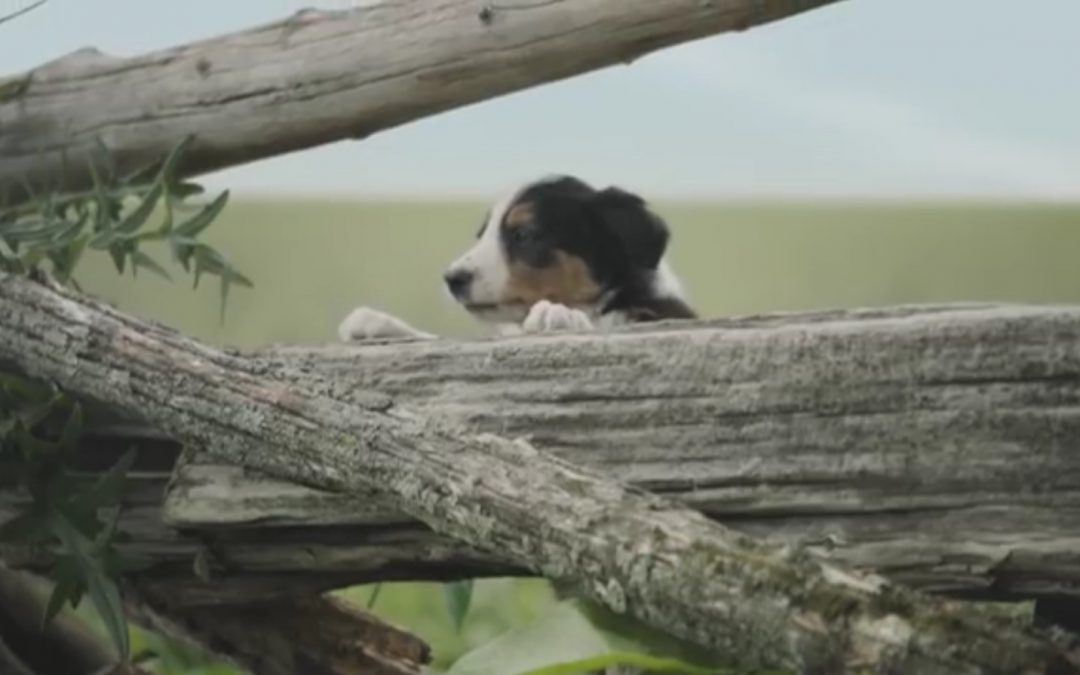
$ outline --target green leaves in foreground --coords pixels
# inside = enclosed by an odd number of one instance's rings
[[[549,612],[534,622],[509,631],[459,658],[445,675],[576,675],[615,665],[634,665],[649,673],[663,673],[673,675],[735,675],[736,671],[703,665],[699,656],[692,659],[686,653],[691,649],[678,645],[671,639],[654,632],[655,640],[643,635],[640,624],[574,600],[568,600],[558,604]],[[604,613],[603,617],[594,616],[599,612]]]
[[[175,263],[192,276],[196,287],[204,274],[219,277],[222,318],[229,291],[233,285],[252,286],[251,281],[234,268],[223,254],[200,240],[201,235],[217,218],[227,204],[229,193],[225,191],[207,204],[196,206],[186,203],[186,198],[204,192],[199,185],[177,180],[176,169],[190,140],[185,138],[156,169],[144,169],[125,177],[116,177],[108,151],[101,147],[98,162],[91,160],[88,168],[93,179],[93,187],[89,192],[49,194],[17,207],[0,208],[0,271],[26,273],[48,261],[56,279],[62,283],[73,283],[73,273],[86,251],[102,251],[108,254],[120,275],[129,269],[134,277],[141,269],[170,280],[169,272],[144,248],[147,243],[165,244]]]
[[[474,586],[474,580],[469,579],[444,584],[443,591],[448,611],[456,629],[460,630],[470,607]]]
[[[66,605],[76,606],[88,596],[121,657],[127,662],[130,650],[127,625],[117,581],[122,573],[136,569],[135,561],[121,558],[114,544],[121,538],[116,530],[126,475],[134,459],[134,451],[125,455],[110,472],[96,479],[70,471],[71,457],[82,432],[82,408],[53,387],[0,371],[0,489],[22,487],[31,495],[31,504],[24,512],[0,526],[0,539],[53,553],[52,579],[56,583],[41,621],[46,624]],[[163,160],[127,176],[118,176],[108,151],[100,145],[97,160],[89,160],[93,189],[77,193],[53,191],[37,196],[29,185],[25,191],[33,198],[13,206],[0,205],[0,273],[29,274],[48,264],[56,281],[77,287],[73,275],[87,250],[107,253],[120,275],[129,269],[134,277],[141,269],[169,280],[169,272],[147,250],[147,244],[164,245],[177,265],[192,276],[196,287],[204,275],[219,277],[222,321],[230,287],[252,285],[219,251],[200,240],[206,229],[216,220],[228,202],[228,191],[202,206],[185,203],[186,198],[204,192],[200,186],[177,180],[177,168],[190,139],[185,139]]]
[[[82,407],[54,388],[0,372],[0,473],[17,478],[32,498],[28,510],[0,526],[0,541],[54,551],[55,559],[52,574],[55,586],[41,621],[44,627],[65,605],[78,606],[84,596],[88,596],[121,657],[127,659],[129,651],[127,626],[120,593],[114,580],[120,573],[136,568],[135,562],[121,557],[115,547],[117,521],[125,485],[125,477],[133,461],[135,452],[126,453],[109,472],[95,479],[67,470],[83,426]]]

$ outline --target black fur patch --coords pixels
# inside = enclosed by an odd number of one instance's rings
[[[602,312],[622,311],[635,322],[673,318],[694,318],[694,312],[680,299],[656,297],[654,281],[657,267],[667,247],[670,232],[663,220],[651,211],[641,197],[615,187],[597,190],[577,178],[567,176],[537,183],[525,189],[515,200],[515,205],[528,205],[530,217],[513,223],[500,222],[500,238],[507,260],[541,268],[552,264],[558,250],[583,260],[606,299]]]

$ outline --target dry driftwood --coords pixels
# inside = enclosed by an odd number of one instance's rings
[[[25,186],[80,188],[90,186],[89,160],[100,162],[98,139],[109,149],[121,173],[159,161],[185,136],[195,136],[181,169],[184,174],[204,172],[343,139],[361,139],[376,132],[449,109],[633,59],[669,45],[727,31],[744,29],[837,1],[833,0],[568,0],[479,2],[475,0],[406,0],[339,12],[304,11],[284,21],[226,36],[131,58],[116,58],[88,48],[0,82],[0,201],[25,197]]]
[[[789,548],[763,545],[664,499],[629,489],[521,443],[489,435],[471,435],[450,422],[427,420],[382,394],[354,391],[344,398],[341,383],[313,373],[226,353],[125,315],[95,301],[22,278],[0,275],[0,306],[8,319],[0,325],[0,356],[32,376],[51,379],[67,390],[142,416],[160,428],[227,461],[291,480],[356,495],[371,491],[440,532],[561,581],[600,602],[711,649],[733,664],[754,668],[783,668],[798,672],[856,672],[869,668],[934,674],[1041,672],[1052,665],[1069,671],[1063,650],[1029,628],[999,623],[890,584],[880,577],[850,573]],[[568,336],[551,358],[574,359],[584,367],[605,352],[615,353],[627,338],[619,336]],[[714,333],[660,332],[644,338],[649,350],[676,356],[675,344],[713,339],[711,358],[722,358],[727,339]],[[842,352],[821,354],[844,373]],[[1059,360],[1070,364],[1066,341]],[[513,344],[543,343],[542,337]],[[774,345],[773,359],[786,353]]]

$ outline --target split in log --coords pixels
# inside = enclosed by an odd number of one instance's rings
[[[529,446],[490,435],[471,435],[450,421],[426,419],[382,393],[354,390],[345,398],[343,383],[318,374],[215,349],[122,314],[94,300],[18,277],[0,274],[0,304],[8,318],[0,327],[0,356],[31,376],[53,380],[65,390],[144,417],[165,431],[232,464],[265,471],[277,477],[358,496],[371,492],[440,532],[556,580],[611,607],[715,651],[731,665],[808,672],[850,672],[870,668],[926,673],[1011,673],[1052,667],[1075,671],[1064,649],[1029,628],[992,622],[956,606],[913,593],[877,577],[850,573],[791,548],[762,545],[661,498],[629,489]],[[774,343],[758,357],[787,360],[796,373],[800,353],[830,362],[834,387],[850,370],[887,363],[887,352],[852,359],[840,345],[818,342],[812,325],[801,350]],[[592,358],[617,353],[632,337],[616,334],[502,342],[497,348],[511,351],[527,344],[562,345],[549,356],[588,368]],[[658,331],[648,334],[645,351],[678,361],[682,345],[710,339],[710,332]],[[1064,335],[1053,359],[1045,359],[1045,334],[1040,333],[1037,364],[1048,378],[1059,368],[1075,374],[1072,336]],[[701,371],[746,347],[738,335],[713,336],[707,359],[695,362]],[[736,360],[722,371],[735,401],[751,402],[764,383],[754,382],[737,396],[740,369],[753,365]],[[934,382],[936,369],[898,354],[918,375]],[[1019,346],[1025,317],[1021,311],[1013,324]],[[663,378],[629,359],[633,373]],[[1074,315],[1062,309],[1063,333]],[[962,367],[978,361],[956,357]],[[919,356],[936,347],[922,343]],[[607,390],[593,393],[603,402]],[[498,368],[497,355],[487,367]]]

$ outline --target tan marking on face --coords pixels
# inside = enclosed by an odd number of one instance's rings
[[[552,265],[538,269],[519,262],[511,263],[509,270],[509,278],[504,290],[502,302],[508,304],[521,303],[529,306],[541,300],[559,303],[570,307],[587,305],[595,301],[600,293],[600,289],[592,277],[586,264],[581,258],[558,250]]]
[[[509,210],[505,216],[504,223],[506,228],[511,229],[523,226],[531,222],[533,214],[533,204],[530,202],[524,202],[516,205]]]

